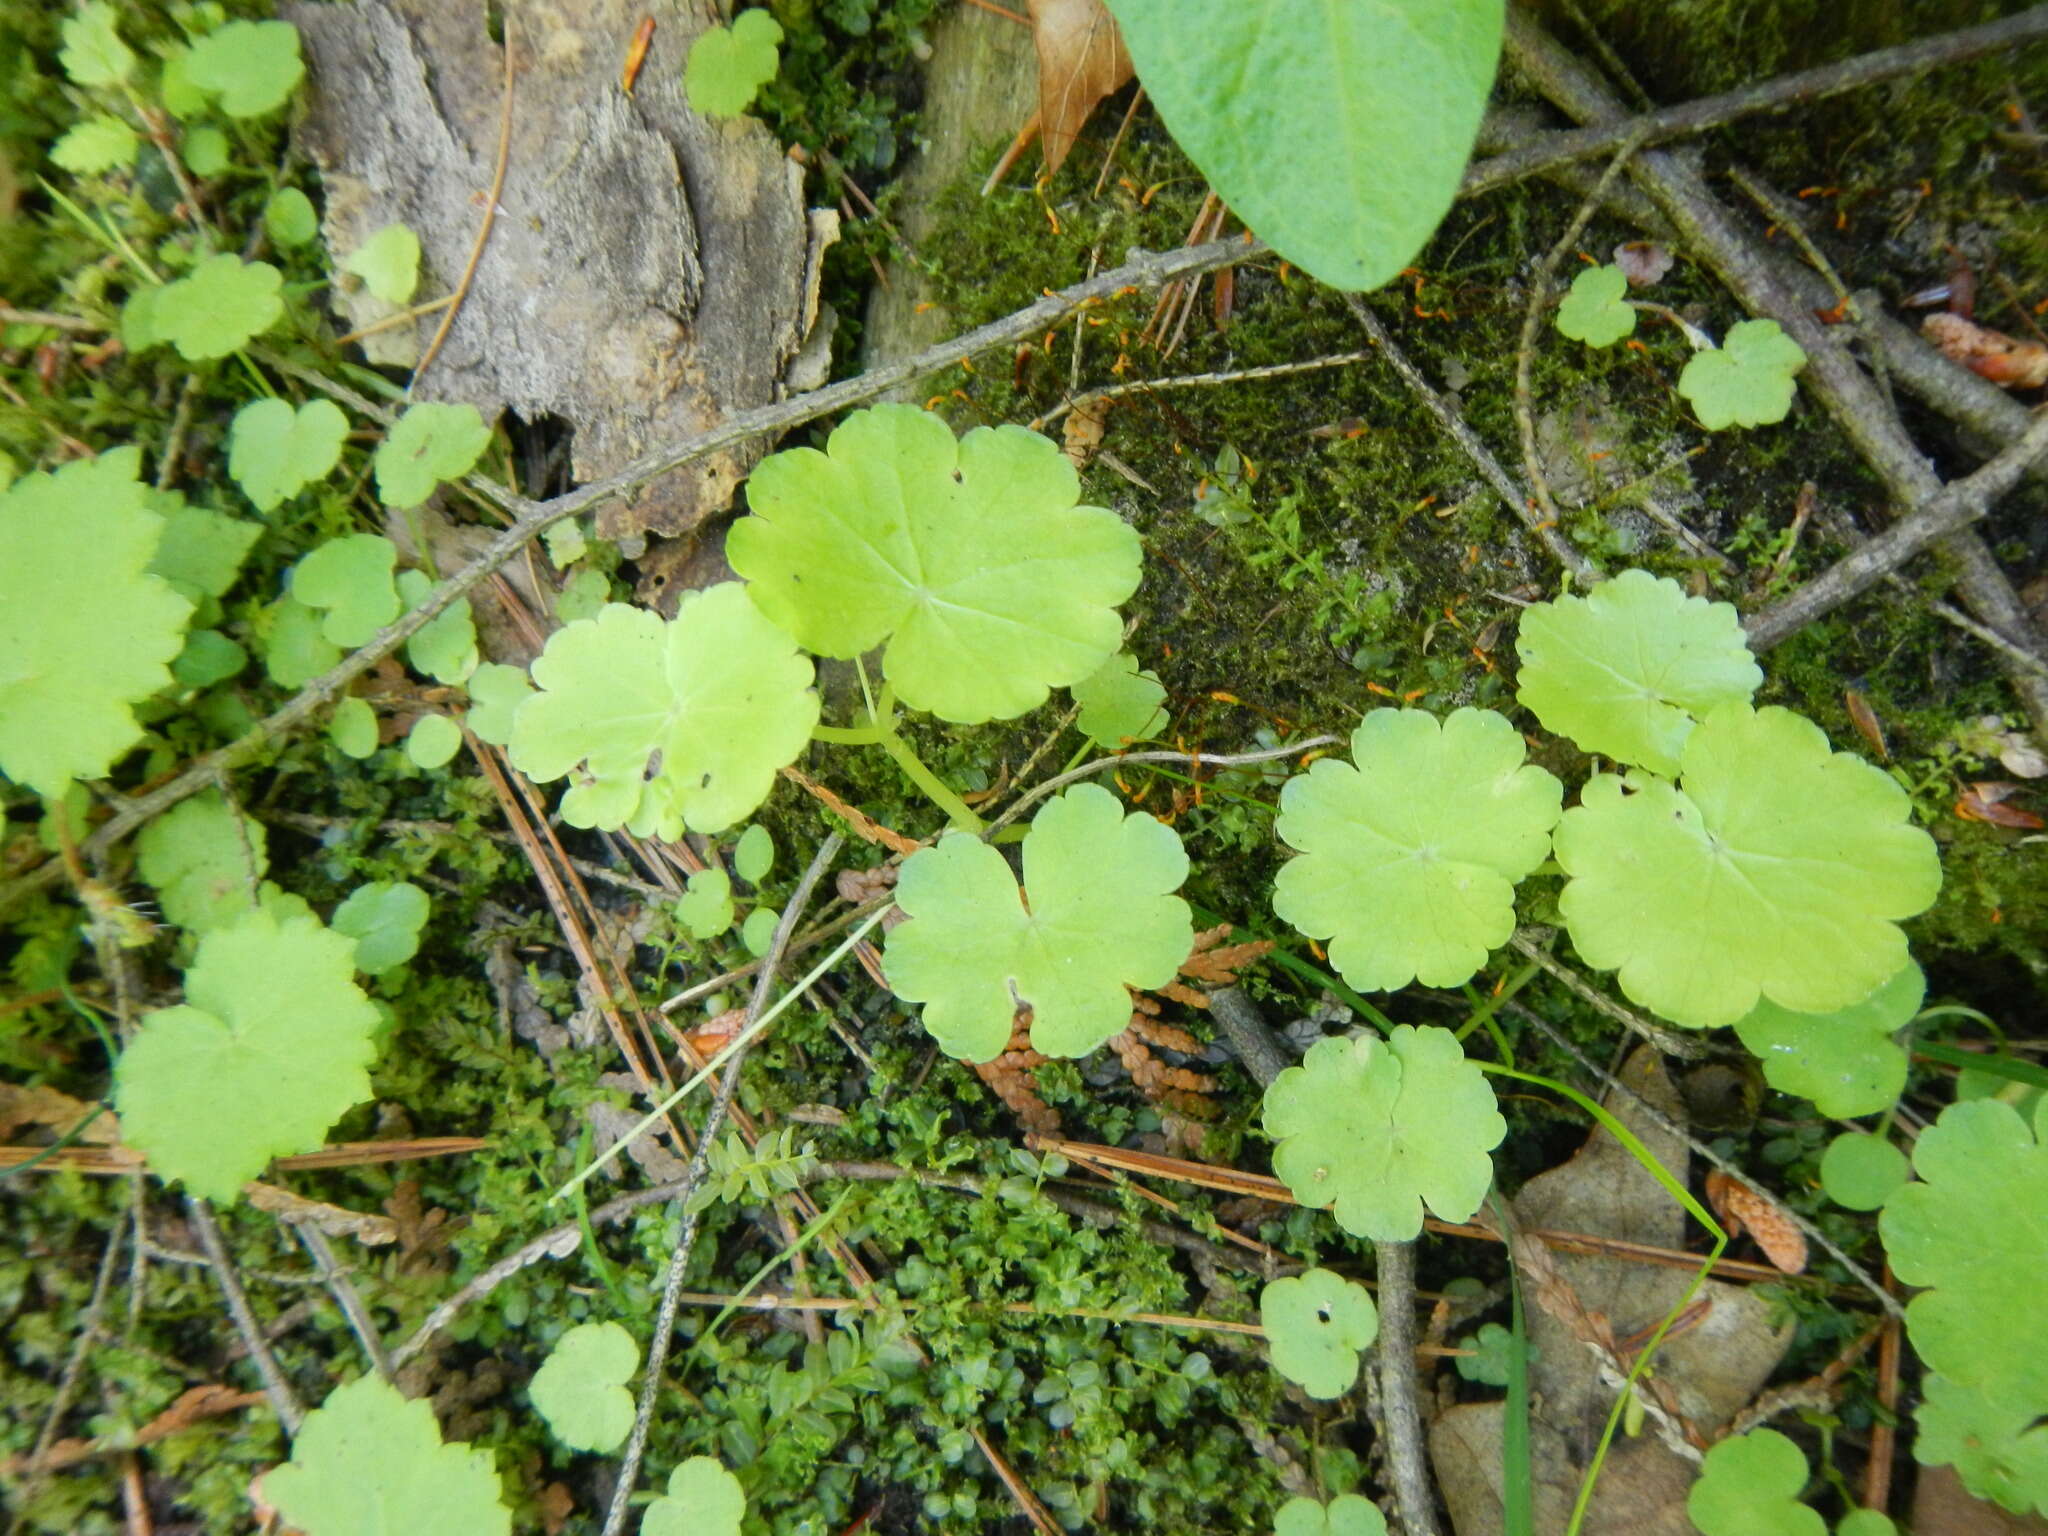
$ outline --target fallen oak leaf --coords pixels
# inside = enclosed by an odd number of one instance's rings
[[[1098,104],[1133,78],[1133,65],[1115,21],[1101,0],[1028,0],[1039,67],[1039,116],[1042,152],[1047,175],[1057,171],[1078,140],[1081,129]]]

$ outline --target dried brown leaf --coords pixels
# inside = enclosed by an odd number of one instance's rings
[[[1028,0],[1038,60],[1042,152],[1047,173],[1058,171],[1097,105],[1133,78],[1133,65],[1114,20],[1101,0]]]
[[[1922,322],[1923,336],[1944,355],[1992,383],[2007,389],[2032,389],[2048,385],[2048,345],[2021,339],[1979,325],[1959,315],[1941,312],[1928,315]]]
[[[1708,1174],[1705,1183],[1709,1202],[1735,1235],[1746,1228],[1762,1252],[1782,1273],[1803,1274],[1808,1259],[1805,1236],[1791,1215],[1775,1201],[1718,1171]]]
[[[291,1225],[310,1225],[330,1236],[351,1236],[366,1246],[380,1246],[397,1241],[398,1225],[388,1216],[362,1213],[303,1197],[281,1187],[255,1182],[244,1185],[244,1192],[252,1205]]]
[[[2044,826],[2043,818],[2031,812],[2006,802],[2025,787],[2011,781],[1979,781],[1969,785],[1954,807],[1955,812],[1960,818],[2017,830],[2041,830]]]
[[[1653,241],[1631,241],[1616,245],[1612,255],[1631,288],[1641,288],[1655,285],[1667,274],[1674,262],[1673,254],[1665,246]]]

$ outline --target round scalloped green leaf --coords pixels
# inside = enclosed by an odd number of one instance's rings
[[[1301,856],[1283,867],[1275,885],[1274,911],[1306,936],[1328,942],[1330,960],[1350,985],[1360,990],[1394,990],[1417,978],[1431,986],[1455,986],[1470,978],[1514,929],[1513,885],[1547,857],[1550,829],[1559,818],[1563,787],[1549,772],[1525,762],[1525,743],[1503,715],[1466,707],[1441,722],[1424,711],[1384,709],[1370,713],[1351,738],[1354,765],[1326,758],[1290,780],[1282,792],[1277,831]]]
[[[230,429],[228,470],[257,509],[267,514],[306,486],[326,476],[336,464],[349,429],[346,416],[336,405],[323,399],[310,401],[296,410],[282,399],[265,398],[250,403],[237,412]]]
[[[510,1536],[512,1517],[501,1501],[501,1486],[491,1451],[442,1442],[430,1401],[406,1399],[376,1376],[368,1376],[335,1390],[302,1424],[289,1462],[264,1476],[263,1495],[293,1527],[310,1536],[385,1536],[389,1532],[460,1533],[464,1536]]]
[[[360,278],[371,294],[386,304],[396,307],[408,304],[416,291],[421,248],[417,235],[404,223],[393,223],[378,230],[340,262],[341,270]]]
[[[1140,78],[1172,135],[1232,210],[1287,259],[1336,289],[1366,290],[1388,282],[1423,248],[1457,193],[1495,73],[1504,16],[1501,0],[1379,0],[1375,4],[1292,3],[1288,0],[1110,0]]]
[[[60,796],[72,780],[102,777],[142,735],[131,705],[173,684],[169,666],[182,650],[193,605],[149,569],[165,527],[146,507],[147,489],[136,480],[141,450],[129,447],[15,479],[0,497],[0,772],[47,797]]]
[[[1379,1319],[1372,1297],[1365,1288],[1326,1269],[1314,1268],[1297,1277],[1279,1279],[1266,1285],[1260,1295],[1260,1321],[1265,1332],[1273,1368],[1315,1398],[1329,1400],[1342,1396],[1357,1380],[1360,1352],[1370,1347],[1378,1335]]]
[[[452,760],[463,744],[459,725],[447,715],[427,712],[418,718],[407,735],[404,746],[407,757],[418,768],[428,771],[439,769]]]
[[[115,1067],[115,1104],[126,1142],[144,1151],[155,1174],[212,1201],[231,1201],[274,1157],[314,1150],[337,1118],[371,1094],[368,1073],[378,1012],[353,982],[355,943],[307,918],[280,921],[259,910],[203,933],[185,980],[185,1004],[148,1013]]]
[[[2039,1409],[2010,1408],[1982,1392],[1969,1389],[1939,1374],[1929,1374],[1922,1379],[1922,1400],[1916,1416],[1918,1428],[1914,1449],[1915,1459],[1924,1465],[1952,1465],[1972,1496],[1994,1501],[2019,1515],[2035,1510],[2048,1515],[2048,1425],[2041,1424]]]
[[[1591,779],[1554,834],[1555,855],[1570,878],[1559,905],[1579,954],[1596,969],[1615,970],[1628,997],[1680,1025],[1703,1028],[1735,1023],[1764,997],[1795,1011],[1821,1014],[1857,1002],[1899,973],[1909,958],[1898,922],[1927,908],[1940,889],[1941,869],[1933,841],[1912,823],[1909,797],[1890,777],[1850,754],[1833,752],[1817,725],[1783,708],[1729,704],[1712,711],[1688,737],[1679,784],[1640,771]]]
[[[271,240],[281,248],[289,249],[309,243],[318,233],[318,216],[310,200],[303,191],[296,188],[284,188],[272,195],[264,209],[264,226]]]
[[[1166,693],[1153,672],[1139,670],[1135,656],[1122,650],[1105,661],[1097,671],[1071,686],[1072,697],[1079,707],[1078,726],[1096,744],[1110,751],[1120,750],[1134,740],[1149,737],[1164,727],[1168,716],[1162,706]]]
[[[323,634],[323,615],[288,595],[265,607],[258,620],[257,631],[266,670],[272,681],[285,688],[299,688],[339,662],[342,651]]]
[[[309,608],[324,610],[321,628],[323,636],[336,647],[351,648],[363,645],[400,614],[400,599],[393,575],[397,553],[392,541],[376,534],[356,533],[329,540],[302,558],[291,571],[290,596]]]
[[[283,317],[282,274],[267,262],[244,262],[232,253],[218,253],[199,260],[187,275],[158,289],[150,309],[150,340],[170,342],[187,361],[203,361],[226,357],[273,327]]]
[[[529,1397],[558,1439],[574,1450],[607,1454],[619,1448],[632,1428],[635,1411],[634,1399],[626,1386],[638,1368],[641,1354],[630,1332],[615,1322],[579,1324],[563,1333],[528,1386]]]
[[[1193,946],[1189,906],[1173,894],[1187,876],[1188,863],[1177,834],[1143,812],[1126,815],[1114,795],[1096,785],[1080,785],[1052,798],[1036,815],[1022,846],[1023,893],[1000,852],[969,835],[952,834],[906,859],[897,887],[897,904],[909,918],[888,935],[883,966],[892,989],[905,1000],[924,1004],[923,1025],[947,1054],[973,1061],[991,1060],[1006,1048],[1019,1005],[1032,1007],[1031,1046],[1047,1056],[1083,1056],[1128,1027],[1132,1007],[1126,987],[1151,988],[1170,980]]]
[[[712,1457],[694,1455],[672,1470],[665,1494],[649,1504],[640,1526],[640,1536],[739,1536],[747,1504],[740,1481]]]
[[[1765,999],[1733,1026],[1745,1047],[1760,1059],[1767,1082],[1776,1090],[1808,1098],[1828,1117],[1853,1118],[1887,1110],[1903,1091],[1907,1070],[1906,1052],[1892,1038],[1918,1011],[1925,992],[1924,975],[1912,961],[1867,998],[1828,1014],[1796,1013]]]
[[[1627,280],[1619,265],[1586,267],[1576,277],[1558,308],[1554,323],[1561,334],[1594,347],[1606,347],[1634,333],[1637,313],[1626,301]]]
[[[1952,1105],[1914,1142],[1913,1163],[1919,1178],[1888,1198],[1878,1222],[1894,1273],[1907,1285],[1925,1288],[1909,1302],[1906,1315],[1911,1342],[1927,1366],[2029,1422],[2048,1415],[2048,1352],[2030,1345],[2048,1337],[2048,1147],[2038,1135],[2048,1110],[2037,1111],[2035,1131],[2008,1103],[1991,1099]]]
[[[256,905],[255,886],[268,868],[266,830],[260,822],[232,810],[218,791],[208,791],[179,804],[147,825],[137,837],[138,871],[156,890],[165,920],[196,934],[231,922],[249,913]]]
[[[757,907],[749,913],[741,926],[741,941],[750,954],[758,958],[767,954],[772,945],[774,934],[780,919],[780,913],[773,908]]]
[[[733,852],[733,868],[739,879],[758,887],[773,868],[775,849],[772,836],[765,827],[756,824],[747,827],[736,842]]]
[[[1676,582],[1631,569],[1595,588],[1587,598],[1569,596],[1529,607],[1520,620],[1516,646],[1521,663],[1516,697],[1552,732],[1568,736],[1583,750],[1670,776],[1678,773],[1683,746],[1697,719],[1723,703],[1748,702],[1763,679],[1733,605],[1688,597]]]
[[[1687,1514],[1702,1536],[1826,1536],[1827,1524],[1818,1513],[1798,1501],[1808,1478],[1807,1459],[1794,1443],[1774,1430],[1760,1429],[1716,1443],[1708,1452],[1700,1476],[1688,1493]]]
[[[637,832],[721,831],[751,814],[765,800],[779,770],[804,750],[820,711],[811,662],[751,603],[741,584],[729,581],[685,597],[674,620],[616,603],[553,634],[531,671],[540,692],[517,708],[510,755],[521,771],[542,782],[575,772],[576,781],[562,799],[561,814],[572,826],[614,828],[631,824]],[[650,761],[659,753],[660,772],[649,779]]]
[[[676,919],[691,937],[701,942],[717,937],[731,927],[734,915],[730,878],[724,869],[714,865],[689,875],[685,892],[678,900],[675,907]]]
[[[63,45],[58,57],[67,75],[75,84],[86,87],[119,86],[129,79],[137,60],[118,35],[115,7],[106,0],[86,0],[60,26]]]
[[[356,888],[334,911],[332,929],[354,940],[356,969],[375,976],[411,959],[418,949],[420,933],[430,913],[431,903],[426,891],[408,881],[375,881]]]
[[[957,441],[941,418],[908,405],[883,405],[852,415],[831,434],[826,453],[803,447],[772,455],[754,470],[747,487],[753,514],[733,526],[726,552],[759,608],[812,652],[833,657],[854,657],[886,641],[883,669],[903,703],[961,724],[1015,717],[1041,704],[1053,686],[1069,686],[1091,675],[1119,647],[1122,627],[1114,608],[1134,592],[1141,572],[1138,536],[1113,511],[1077,505],[1077,472],[1050,439],[1015,426],[976,429]]]
[[[1739,323],[1730,329],[1721,348],[1695,352],[1683,369],[1676,389],[1692,404],[1703,426],[1718,431],[1732,425],[1749,427],[1780,422],[1789,414],[1795,391],[1794,377],[1807,361],[1804,351],[1771,319],[1753,319]]]
[[[1276,1143],[1273,1168],[1303,1206],[1331,1209],[1346,1232],[1378,1241],[1411,1241],[1421,1230],[1424,1204],[1444,1221],[1463,1222],[1477,1210],[1493,1180],[1490,1152],[1507,1134],[1492,1089],[1449,1030],[1401,1025],[1384,1041],[1375,1035],[1325,1039],[1312,1046],[1301,1065],[1281,1071],[1264,1096],[1263,1124]]]
[[[372,756],[379,745],[379,730],[374,710],[365,699],[355,696],[347,696],[338,703],[328,728],[329,739],[347,756],[360,760]]]
[[[407,408],[377,450],[373,461],[380,499],[387,506],[406,511],[423,503],[442,482],[460,477],[472,469],[491,440],[491,432],[474,405],[422,401]]]
[[[472,672],[465,683],[471,702],[466,718],[470,730],[485,742],[502,747],[510,744],[517,707],[534,694],[531,681],[524,669],[495,663],[483,663]]]
[[[1281,1507],[1274,1519],[1273,1536],[1388,1536],[1385,1520],[1379,1509],[1369,1499],[1355,1493],[1340,1495],[1326,1506],[1307,1496],[1294,1497]]]
[[[1906,1155],[1894,1144],[1880,1136],[1859,1132],[1846,1132],[1835,1137],[1822,1156],[1819,1170],[1822,1187],[1830,1199],[1847,1210],[1866,1211],[1878,1210],[1893,1193],[1910,1180],[1910,1166]]]
[[[774,79],[779,67],[778,48],[784,37],[783,29],[765,9],[742,11],[728,28],[719,24],[708,27],[693,41],[685,63],[684,88],[691,109],[710,117],[734,117],[744,113],[761,87]]]
[[[1835,1536],[1897,1536],[1897,1527],[1889,1517],[1880,1511],[1865,1508],[1851,1511],[1838,1522],[1835,1529]]]
[[[53,163],[75,175],[90,176],[132,165],[140,148],[140,139],[135,130],[122,120],[106,114],[100,114],[75,124],[50,147],[49,156]]]
[[[304,74],[298,29],[282,20],[232,21],[193,44],[186,65],[186,76],[193,85],[217,97],[221,110],[230,117],[244,118],[266,114],[286,104]]]
[[[480,664],[471,605],[466,597],[459,598],[409,638],[406,648],[408,662],[418,671],[444,684],[461,685]],[[425,572],[410,569],[397,573],[397,587],[403,608],[408,611],[421,605],[437,585]]]

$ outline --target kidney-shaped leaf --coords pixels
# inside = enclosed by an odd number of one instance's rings
[[[1549,730],[1570,737],[1584,752],[1601,754],[1669,776],[1679,772],[1680,754],[1697,718],[1724,702],[1747,702],[1763,679],[1732,605],[1688,597],[1675,582],[1632,569],[1595,588],[1587,598],[1568,596],[1527,608],[1520,621],[1516,647],[1522,663],[1516,696]]]
[[[924,1004],[924,1025],[945,1052],[966,1060],[989,1061],[1005,1049],[1019,1005],[1032,1007],[1032,1048],[1050,1056],[1083,1056],[1127,1027],[1132,1009],[1126,986],[1155,987],[1170,979],[1193,945],[1188,905],[1173,894],[1189,869],[1179,839],[1171,830],[1142,812],[1126,816],[1116,798],[1096,785],[1080,785],[1055,797],[1037,814],[1023,845],[1024,893],[998,850],[969,836],[954,834],[912,855],[903,865],[896,900],[909,919],[888,935],[884,967],[891,986],[903,999]]]
[[[293,1527],[310,1536],[384,1536],[388,1532],[462,1533],[466,1536],[509,1536],[512,1518],[500,1499],[501,1487],[491,1451],[442,1442],[430,1401],[410,1400],[373,1375],[332,1391],[321,1407],[308,1415],[295,1441],[291,1461],[264,1476],[263,1493]]]
[[[1135,590],[1140,572],[1140,540],[1114,512],[1077,505],[1077,473],[1052,440],[1015,426],[975,430],[957,442],[942,419],[912,406],[884,405],[854,414],[831,434],[826,452],[801,447],[772,455],[755,469],[747,487],[753,513],[730,531],[727,554],[762,611],[814,653],[852,657],[886,641],[883,669],[903,703],[961,724],[1013,717],[1042,704],[1051,687],[1079,683],[1118,650],[1122,627],[1114,608]]]
[[[682,829],[718,832],[751,814],[765,799],[780,768],[793,761],[809,739],[820,712],[810,663],[782,632],[761,616],[738,583],[726,582],[686,597],[673,620],[617,603],[557,631],[530,670],[539,693],[517,706],[510,750],[515,765],[537,781],[558,778],[582,766],[560,809],[571,825],[680,836]]]
[[[1789,710],[1729,704],[1714,711],[1689,735],[1678,784],[1640,771],[1591,779],[1556,831],[1554,852],[1571,879],[1559,901],[1575,947],[1595,969],[1616,970],[1626,995],[1680,1025],[1703,1028],[1735,1023],[1765,997],[1797,1012],[1823,1013],[1864,999],[1903,968],[1909,956],[1898,922],[1927,908],[1941,887],[1940,860],[1930,837],[1911,824],[1909,797],[1891,778],[1851,754],[1833,753],[1818,726]]]
[[[640,1527],[640,1536],[739,1536],[746,1508],[745,1493],[738,1479],[714,1458],[700,1455],[688,1458],[671,1472],[664,1495],[649,1504]]]
[[[1339,1495],[1326,1506],[1308,1496],[1295,1496],[1275,1513],[1272,1536],[1387,1536],[1385,1520],[1378,1507],[1363,1495],[1351,1493]]]
[[[157,891],[165,920],[194,933],[229,923],[257,906],[256,884],[267,869],[267,832],[261,823],[232,809],[218,791],[209,791],[180,804],[147,825],[137,838],[138,871]]]
[[[1374,1300],[1365,1288],[1326,1269],[1314,1268],[1299,1276],[1270,1282],[1260,1294],[1260,1316],[1274,1369],[1317,1399],[1336,1399],[1350,1389],[1358,1376],[1359,1354],[1377,1338],[1379,1322]]]
[[[1827,1524],[1817,1512],[1798,1501],[1808,1477],[1807,1460],[1796,1444],[1775,1430],[1761,1429],[1719,1442],[1707,1453],[1701,1475],[1688,1493],[1687,1514],[1702,1536],[1826,1536]]]
[[[1904,1087],[1907,1071],[1906,1053],[1892,1038],[1919,1010],[1926,984],[1918,965],[1910,963],[1868,997],[1827,1014],[1797,1013],[1764,999],[1734,1026],[1745,1047],[1760,1059],[1766,1080],[1776,1090],[1808,1098],[1827,1116],[1850,1119],[1890,1108]]]
[[[1419,251],[1449,208],[1465,170],[1495,71],[1504,16],[1498,0],[1110,0],[1141,81],[1175,138],[1231,208],[1286,258],[1335,288],[1364,291],[1387,282]]]
[[[379,1013],[353,982],[355,942],[309,918],[277,919],[265,911],[256,911],[203,933],[185,981],[185,1004],[148,1013],[115,1067],[115,1099],[126,1140],[147,1154],[153,1171],[208,1199],[231,1202],[273,1157],[312,1150],[344,1111],[371,1095],[368,1072]]]
[[[1524,742],[1499,713],[1467,708],[1441,722],[1427,712],[1387,709],[1371,712],[1352,736],[1354,764],[1326,758],[1289,781],[1282,793],[1277,832],[1302,855],[1282,868],[1275,886],[1274,911],[1302,932],[1329,943],[1329,957],[1349,984],[1361,990],[1394,990],[1419,977],[1426,985],[1453,986],[1467,980],[1514,930],[1513,885],[1545,859],[1563,792],[1553,775],[1525,761]]]
[[[2020,1515],[2035,1510],[2048,1514],[2048,1429],[2038,1408],[2015,1407],[1982,1391],[1968,1388],[1936,1372],[1923,1376],[1914,1455],[1922,1465],[1952,1465],[1968,1491],[1977,1498],[1993,1500]]]
[[[1384,1042],[1374,1035],[1320,1040],[1299,1065],[1282,1071],[1264,1094],[1263,1124],[1276,1143],[1274,1171],[1306,1207],[1331,1207],[1344,1230],[1377,1241],[1411,1241],[1421,1230],[1424,1203],[1443,1220],[1463,1222],[1477,1210],[1493,1180],[1490,1152],[1507,1133],[1491,1088],[1449,1030],[1401,1025]]]
[[[530,1398],[557,1437],[572,1449],[608,1454],[624,1442],[634,1420],[634,1400],[626,1386],[639,1366],[640,1352],[631,1334],[615,1321],[581,1324],[564,1332],[529,1385]]]
[[[1751,319],[1731,327],[1722,348],[1697,351],[1683,368],[1677,388],[1680,395],[1692,402],[1702,424],[1712,431],[1732,426],[1756,426],[1781,422],[1789,413],[1795,392],[1794,377],[1807,361],[1804,351],[1771,319]]]

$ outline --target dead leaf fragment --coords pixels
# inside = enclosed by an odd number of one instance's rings
[[[1759,1247],[1777,1268],[1788,1274],[1803,1274],[1807,1261],[1807,1240],[1791,1216],[1776,1202],[1719,1171],[1708,1174],[1705,1183],[1708,1200],[1735,1236],[1746,1228]]]
[[[1630,241],[1617,245],[1613,251],[1615,263],[1621,269],[1630,288],[1642,288],[1655,285],[1668,273],[1674,262],[1673,254],[1665,247],[1655,241]]]
[[[258,1182],[250,1182],[244,1186],[244,1192],[252,1205],[291,1225],[309,1225],[330,1236],[351,1236],[366,1246],[378,1246],[397,1241],[398,1227],[390,1216],[361,1213],[303,1197],[283,1188]]]
[[[85,1124],[76,1134],[79,1141],[101,1145],[115,1145],[119,1139],[119,1125],[110,1110],[88,1119],[96,1106],[48,1087],[0,1083],[0,1140],[12,1140],[17,1130],[25,1126],[45,1129],[59,1137]]]
[[[2048,385],[2048,345],[2020,339],[1979,325],[1958,315],[1940,312],[1926,316],[1922,323],[1922,335],[1942,354],[1994,384],[2007,389],[2031,389]]]
[[[1113,17],[1101,0],[1030,0],[1029,7],[1039,65],[1039,113],[1044,163],[1048,174],[1057,171],[1079,138],[1080,131],[1098,104],[1133,78],[1133,66]]]
[[[1092,461],[1102,441],[1110,402],[1103,399],[1094,399],[1076,406],[1067,416],[1063,425],[1063,452],[1077,472],[1085,470]]]
[[[2010,797],[2022,791],[2025,786],[2009,781],[1981,781],[1970,784],[1953,809],[1959,818],[2018,830],[2041,830],[2044,826],[2043,819],[2032,812],[2006,803]]]

